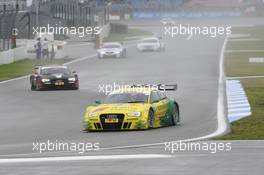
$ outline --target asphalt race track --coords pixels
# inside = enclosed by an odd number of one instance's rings
[[[87,45],[74,46],[68,45],[72,57],[88,57],[81,61],[70,64],[70,68],[77,71],[80,79],[80,91],[50,91],[30,92],[28,77],[8,82],[0,83],[0,142],[0,158],[57,156],[63,156],[68,153],[40,154],[32,152],[32,143],[37,141],[58,140],[66,142],[99,142],[101,148],[106,148],[149,144],[200,137],[214,132],[217,128],[217,111],[219,64],[224,37],[219,38],[195,37],[188,40],[187,36],[175,38],[163,38],[167,48],[165,52],[150,52],[138,53],[135,46],[130,45],[127,51],[128,57],[124,59],[98,59],[92,56],[96,52],[87,49]],[[168,96],[174,97],[179,103],[181,112],[182,125],[174,127],[168,127],[144,131],[116,132],[96,132],[88,133],[82,132],[82,122],[86,107],[97,99],[103,98],[104,94],[99,92],[99,85],[113,85],[114,82],[119,84],[160,83],[178,83],[179,89],[175,92],[169,92]],[[179,174],[206,174],[205,168],[209,174],[221,174],[221,169],[227,175],[230,164],[224,162],[230,156],[226,153],[218,158],[210,154],[196,153],[184,153],[178,157],[155,159],[146,159],[142,158],[133,160],[103,160],[92,162],[77,161],[52,164],[48,163],[34,163],[34,168],[28,164],[24,166],[19,164],[0,164],[0,174],[37,174],[41,172],[47,172],[47,174],[84,174],[85,172],[95,174],[131,174],[134,166],[140,167],[133,173],[138,174],[175,174],[176,170]],[[150,147],[146,148],[101,151],[101,155],[120,154],[163,154],[164,147]],[[163,31],[158,22],[150,22],[152,27],[140,26],[161,36]],[[262,159],[258,153],[248,153],[250,158]],[[241,158],[236,151],[231,154],[234,161]],[[188,164],[195,169],[184,172],[184,166],[186,170]],[[98,152],[92,152],[88,155],[96,155]],[[211,161],[211,164],[205,164],[206,161]],[[249,165],[246,161],[243,165]],[[244,170],[244,174],[250,173]],[[138,23],[134,22],[133,27]],[[219,162],[224,163],[219,166]],[[143,170],[146,165],[147,169]],[[238,172],[234,170],[234,174]]]

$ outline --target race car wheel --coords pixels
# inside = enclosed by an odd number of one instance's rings
[[[154,128],[154,114],[153,110],[150,110],[148,116],[148,128],[150,129]]]
[[[125,49],[122,53],[122,57],[125,58],[126,58],[127,55]]]
[[[71,88],[74,90],[79,90],[79,87],[73,87],[75,88]]]
[[[38,82],[35,87],[35,90],[39,91],[40,89],[40,85],[39,87]]]
[[[36,90],[36,88],[33,84],[32,82],[31,85],[31,89],[32,91]]]
[[[97,58],[99,59],[103,58],[103,55],[102,57],[100,53],[97,53]]]
[[[179,111],[177,105],[175,104],[173,105],[172,114],[172,125],[177,125],[180,121]]]

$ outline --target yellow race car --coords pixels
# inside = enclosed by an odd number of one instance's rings
[[[96,101],[96,105],[92,106],[88,106],[85,114],[84,123],[84,130],[89,131],[117,130],[137,130],[155,128],[173,125],[177,125],[180,121],[179,104],[173,99],[171,99],[166,96],[164,91],[169,90],[176,90],[176,86],[174,84],[172,88],[165,88],[166,85],[158,85],[157,88],[149,88],[152,86],[132,86],[132,87],[115,91],[109,94],[103,102]]]

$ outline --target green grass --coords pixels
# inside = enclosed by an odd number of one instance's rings
[[[231,124],[231,133],[228,134],[222,137],[220,137],[220,139],[229,140],[241,140],[248,139],[255,140],[264,139],[264,79],[248,79],[242,81],[243,86],[244,86],[252,108],[252,115],[246,118],[236,121]]]
[[[264,40],[254,40],[255,41],[247,40],[235,41],[229,40],[227,44],[226,50],[259,50],[263,50],[263,51],[251,52],[229,52],[231,53],[226,52],[225,55],[225,67],[226,75],[229,76],[249,76],[264,75],[264,63],[251,63],[249,62],[249,58],[256,57],[264,57],[264,45]],[[264,38],[264,26],[256,26],[252,27],[236,27],[232,29],[232,34],[241,34],[250,35],[250,37],[246,37],[246,39],[258,39]],[[244,37],[243,37],[239,39],[245,39]]]
[[[263,54],[264,52],[264,40],[247,41],[231,41],[233,40],[229,41],[227,45],[226,50],[263,50]]]
[[[140,39],[140,37],[147,36],[151,36],[152,34],[153,33],[144,30],[138,29],[128,29],[128,32],[123,34],[121,32],[120,34],[116,33],[111,33],[108,37],[104,39],[104,42],[121,42],[133,40],[138,39]]]
[[[46,60],[47,59],[37,60],[26,59],[18,61],[10,64],[0,65],[0,81],[2,81],[6,80],[23,76],[31,73],[34,66],[35,65],[43,65],[58,64],[62,64],[70,60],[65,59],[62,59]]]
[[[245,35],[249,35],[251,36],[245,38],[262,38],[263,40],[264,36],[264,26],[249,26],[247,27],[232,27],[232,34],[240,34]]]
[[[231,140],[264,139],[264,78],[262,79],[245,79],[241,80],[247,94],[252,110],[252,115],[250,116],[234,122],[231,125],[231,132],[228,134],[217,139]],[[264,57],[264,52],[233,52],[231,53],[225,53],[225,70],[227,76],[247,76],[264,75],[264,63],[249,63],[249,57]],[[227,45],[227,50],[264,50],[264,40],[260,41],[230,41]],[[257,38],[264,39],[264,26],[257,26],[255,27],[238,27],[233,30],[233,34],[241,34],[250,35],[250,37],[245,37],[253,39]],[[246,38],[242,37],[241,39]]]
[[[243,76],[251,76],[264,75],[264,63],[249,63],[249,58],[252,57],[264,57],[264,52],[257,52],[255,53],[227,53],[225,56],[225,68],[226,74],[228,77]]]

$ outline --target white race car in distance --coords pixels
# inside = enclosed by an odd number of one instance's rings
[[[123,45],[117,42],[106,42],[108,43],[104,43],[100,48],[100,49],[97,50],[97,56],[98,58],[111,57],[119,58],[121,57],[125,58],[126,56],[126,48],[123,47]]]
[[[161,40],[160,38],[156,37],[152,37],[150,38],[144,38],[141,42],[137,44],[137,49],[139,52],[146,51],[164,51],[165,49],[165,45]]]
[[[169,18],[162,18],[160,22],[164,25],[175,25],[175,21],[173,19]]]

